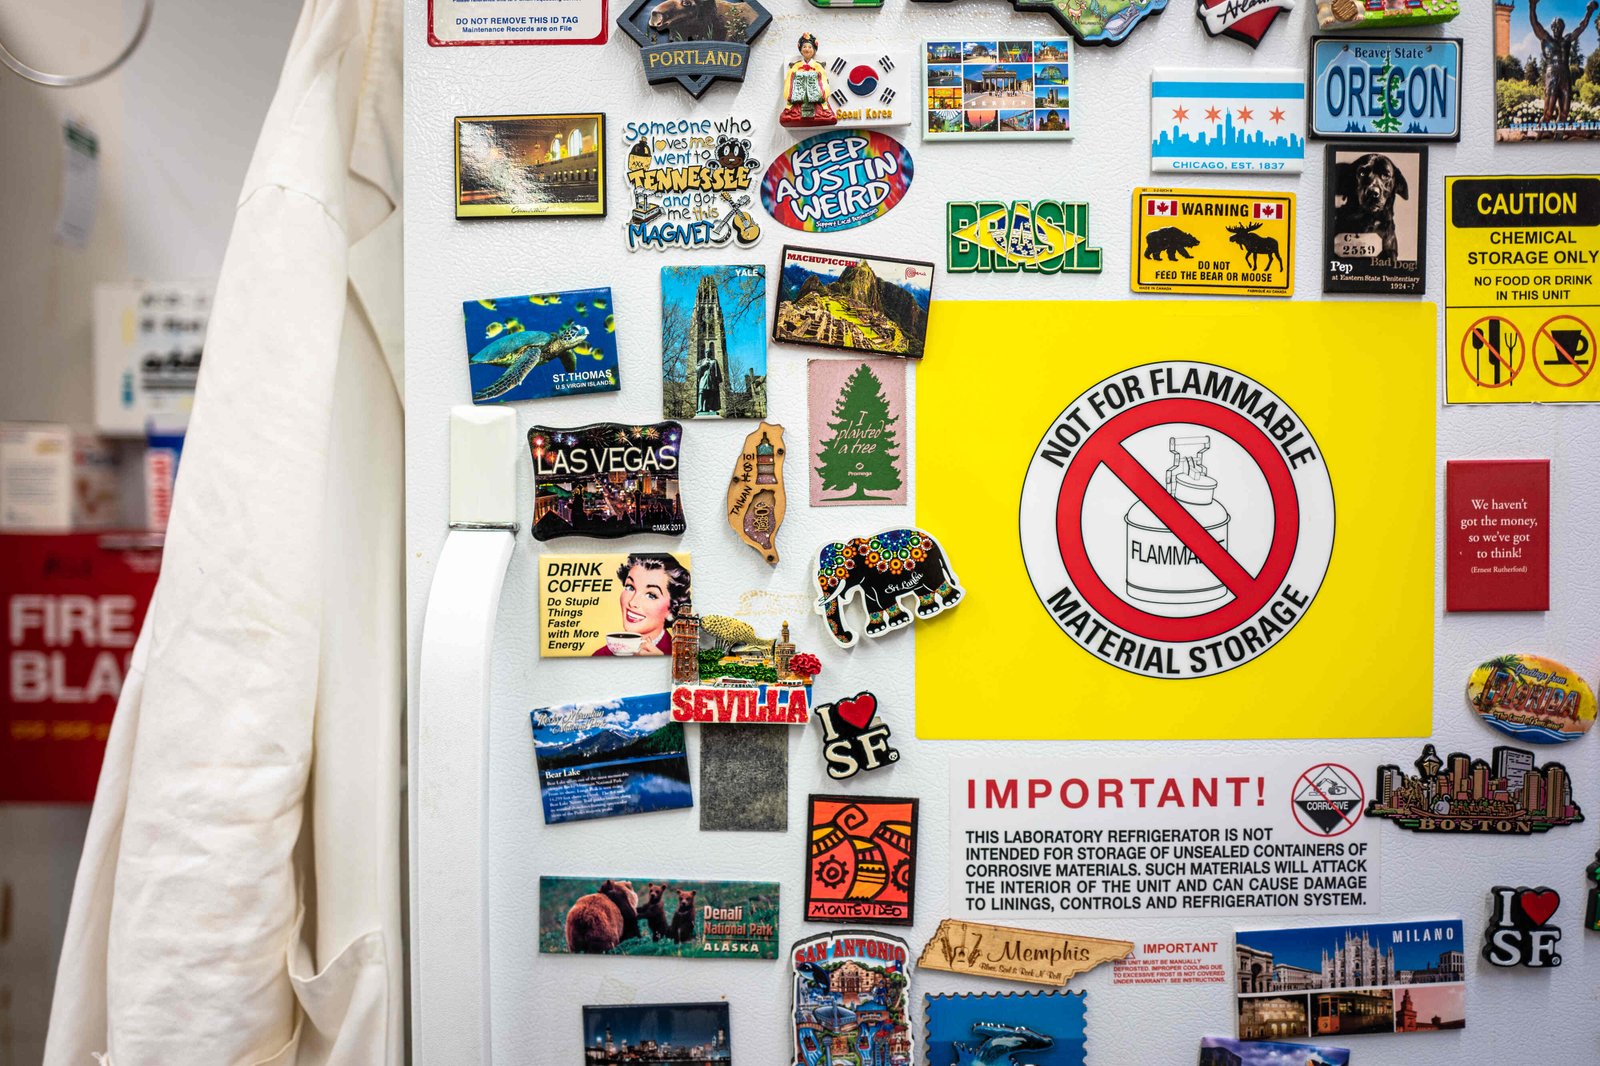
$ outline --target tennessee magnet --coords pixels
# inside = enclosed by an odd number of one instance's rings
[[[1292,296],[1294,287],[1294,244],[1295,198],[1293,193],[1135,188],[1133,205],[1134,255],[1131,259],[1130,288],[1135,292],[1184,293],[1206,295]]]
[[[1334,497],[1329,473],[1312,430],[1270,386],[1218,365],[1165,360],[1110,376],[1070,402],[1036,446],[1021,489],[1020,536],[1024,564],[1040,602],[1064,633],[1087,652],[1125,671],[1159,678],[1179,679],[1217,675],[1270,653],[1310,608],[1327,572],[1334,541]]]
[[[733,472],[727,494],[727,519],[730,526],[743,542],[758,552],[767,562],[775,565],[780,560],[775,540],[785,515],[786,499],[783,482],[783,464],[786,453],[782,426],[763,422],[746,437]]]
[[[1431,742],[1414,763],[1417,774],[1407,774],[1396,763],[1378,767],[1375,796],[1368,805],[1367,815],[1389,819],[1411,831],[1433,833],[1467,832],[1503,835],[1528,835],[1584,821],[1583,812],[1574,799],[1570,777],[1564,764],[1553,762],[1537,765],[1532,752],[1509,746],[1496,746],[1489,761],[1457,751],[1442,759]]]
[[[674,79],[694,96],[700,97],[715,79],[743,81],[748,65],[751,45],[771,20],[770,12],[756,0],[633,0],[618,19],[619,26],[640,47],[647,80],[651,84]]]
[[[813,610],[825,618],[834,641],[842,648],[853,647],[862,636],[875,638],[914,622],[907,608],[907,599],[914,596],[915,617],[927,619],[958,605],[965,593],[934,537],[918,529],[898,528],[875,535],[828,543],[820,549],[814,577],[819,595]],[[867,624],[860,634],[846,627],[843,610],[858,596],[867,610]]]
[[[1524,743],[1545,744],[1562,743],[1580,738],[1595,724],[1596,700],[1592,689],[1573,669],[1553,660],[1534,655],[1505,654],[1482,663],[1471,672],[1466,690],[1467,700],[1475,712],[1488,724]]]
[[[915,798],[812,795],[809,800],[809,829],[804,920],[820,922],[838,921],[896,925],[913,924],[918,802]]]
[[[899,760],[899,751],[889,746],[890,730],[879,715],[877,698],[873,693],[863,691],[852,697],[828,704],[819,704],[813,711],[824,732],[823,756],[829,777],[838,780],[848,779],[861,771],[878,769]]]
[[[753,184],[761,163],[751,156],[752,123],[748,120],[731,117],[715,119],[630,120],[622,128],[631,208],[624,228],[628,249],[678,250],[752,247],[761,238],[761,230],[748,209],[754,200]]]
[[[1101,271],[1102,250],[1089,244],[1089,204],[1040,199],[1032,202],[948,202],[947,207],[947,270],[952,273],[992,272],[997,273],[1097,273]]]
[[[1197,0],[1196,14],[1208,34],[1213,37],[1225,36],[1242,42],[1256,48],[1279,15],[1293,9],[1293,0]]]
[[[1555,951],[1563,932],[1550,922],[1560,904],[1560,896],[1555,890],[1542,886],[1536,888],[1496,886],[1490,890],[1491,918],[1484,934],[1481,956],[1492,965],[1504,968],[1519,966],[1531,968],[1555,967],[1561,965],[1562,957]]]

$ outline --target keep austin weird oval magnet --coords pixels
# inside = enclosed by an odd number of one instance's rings
[[[768,167],[761,182],[761,203],[772,217],[789,228],[809,232],[829,232],[862,226],[888,212],[904,197],[912,181],[913,163],[909,152],[894,138],[873,130],[831,130],[803,140],[779,155]]]
[[[1311,428],[1269,387],[1238,372],[1206,363],[1176,360],[1151,363],[1108,377],[1072,401],[1045,433],[1034,453],[1023,484],[1019,532],[1024,562],[1041,603],[1064,632],[1089,653],[1128,673],[1180,679],[1218,675],[1271,652],[1310,608],[1328,569],[1333,547],[1335,508],[1330,473]]]

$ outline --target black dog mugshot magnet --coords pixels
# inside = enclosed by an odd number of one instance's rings
[[[1421,146],[1343,144],[1327,147],[1325,163],[1324,258],[1324,293],[1380,293],[1410,295],[1425,293],[1427,178],[1427,147]]]

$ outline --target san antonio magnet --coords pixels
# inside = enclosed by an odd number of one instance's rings
[[[1333,548],[1335,507],[1329,471],[1311,428],[1269,387],[1227,367],[1177,360],[1152,363],[1108,377],[1072,401],[1041,438],[1023,482],[1019,533],[1025,565],[1038,599],[1067,636],[1092,655],[1127,672],[1168,679],[1214,676],[1270,653],[1309,610],[1327,571]]]

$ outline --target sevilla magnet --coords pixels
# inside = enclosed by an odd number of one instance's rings
[[[727,521],[742,541],[760,553],[767,562],[774,565],[780,560],[775,541],[785,513],[785,494],[783,482],[783,465],[786,452],[781,425],[763,422],[746,437],[731,479],[727,495]]]
[[[957,605],[965,594],[937,541],[928,533],[913,528],[897,528],[873,536],[829,543],[820,548],[815,578],[819,595],[813,610],[826,619],[833,639],[841,648],[853,647],[862,636],[876,637],[913,623],[905,601],[914,596],[916,617],[927,619]],[[845,627],[842,611],[858,596],[867,610],[867,624],[860,634]]]
[[[853,697],[814,707],[814,713],[824,732],[823,754],[828,775],[835,780],[847,779],[864,770],[875,770],[899,760],[899,751],[889,746],[890,730],[878,714],[877,698],[872,692],[863,691]]]
[[[1490,890],[1491,918],[1485,932],[1482,953],[1484,959],[1494,966],[1541,968],[1560,966],[1562,959],[1555,949],[1563,934],[1550,921],[1560,904],[1560,897],[1555,890],[1542,886],[1537,888],[1496,886]]]
[[[822,671],[817,656],[797,651],[790,641],[788,622],[783,623],[778,640],[762,640],[751,625],[738,619],[717,615],[681,615],[672,623],[673,685],[670,711],[674,721],[703,724],[742,724],[805,725],[809,720],[810,688],[813,677]]]

